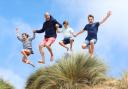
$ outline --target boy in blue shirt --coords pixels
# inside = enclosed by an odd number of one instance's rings
[[[85,31],[87,31],[87,36],[85,40],[85,43],[82,44],[82,48],[85,49],[87,47],[89,47],[89,53],[91,58],[93,58],[94,48],[94,43],[95,45],[97,41],[97,37],[98,29],[99,25],[103,24],[111,15],[112,14],[111,11],[108,11],[107,15],[99,22],[94,22],[94,16],[92,15],[88,15],[88,22],[90,23],[86,24],[86,25],[83,30],[82,30],[75,35],[76,36],[77,36]]]

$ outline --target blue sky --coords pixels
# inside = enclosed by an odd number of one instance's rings
[[[40,55],[38,49],[38,45],[41,41],[43,37],[44,34],[38,34],[37,33],[36,38],[33,42],[34,56],[33,54],[30,58],[34,63],[37,67],[36,68],[32,68],[31,66],[23,64],[21,61],[21,57],[20,50],[22,49],[22,45],[17,39],[15,33],[15,27],[19,27],[21,32],[26,32],[30,34],[31,36],[32,32],[32,29],[39,29],[41,28],[44,21],[43,15],[45,11],[51,12],[50,13],[54,16],[52,17],[56,18],[61,24],[65,19],[69,21],[71,27],[77,32],[81,29],[84,28],[85,24],[87,24],[87,15],[92,13],[95,17],[95,21],[99,21],[103,18],[102,17],[106,15],[107,11],[111,10],[113,14],[112,15],[104,24],[99,27],[98,37],[98,41],[96,45],[95,54],[96,55],[104,59],[105,63],[107,64],[109,68],[108,75],[116,77],[118,77],[123,73],[121,72],[127,71],[128,67],[127,62],[128,64],[128,43],[127,41],[128,37],[127,32],[128,34],[128,28],[127,24],[128,22],[127,18],[128,14],[128,9],[127,0],[109,0],[105,1],[101,0],[69,0],[55,0],[0,0],[0,49],[1,47],[0,54],[0,77],[1,77],[15,85],[16,89],[23,89],[26,80],[30,74],[39,68],[50,64],[48,51],[45,48],[46,60],[46,65],[40,65],[36,62],[40,59]],[[58,33],[58,37],[55,43],[52,47],[55,54],[55,58],[56,60],[61,57],[65,51],[63,48],[58,45],[58,41],[62,40],[62,35]],[[86,31],[84,34],[75,38],[74,49],[74,51],[82,51],[86,53],[87,53],[87,50],[83,50],[81,49],[81,45],[84,41],[86,35]]]

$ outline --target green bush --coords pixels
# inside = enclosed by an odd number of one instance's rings
[[[0,80],[0,89],[14,89],[14,87],[12,85],[5,81],[1,79]]]
[[[100,58],[95,57],[94,59],[90,59],[87,55],[84,55],[83,53],[80,53],[76,54],[72,54],[72,56],[64,57],[63,57],[53,65],[51,66],[39,69],[39,70],[30,76],[26,84],[26,89],[85,89],[85,87],[88,87],[93,86],[105,80],[106,78],[106,67],[104,63],[102,62]]]

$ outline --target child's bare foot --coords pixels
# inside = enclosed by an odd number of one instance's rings
[[[33,67],[34,67],[36,66],[32,63],[26,63],[29,64]]]
[[[51,56],[50,61],[52,62],[54,60],[54,56]]]
[[[43,58],[39,61],[38,62],[38,63],[43,64],[45,64],[44,57],[41,57]]]
[[[27,59],[26,64],[30,64],[33,68],[34,67],[36,66],[28,60]]]
[[[31,63],[29,64],[33,67],[35,67],[35,65]]]

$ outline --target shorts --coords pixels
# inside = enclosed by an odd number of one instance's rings
[[[65,38],[62,40],[64,44],[69,44],[71,39],[71,37],[67,37],[69,38]],[[73,41],[74,41],[74,40],[73,39]]]
[[[24,49],[24,51],[27,55],[34,54],[32,48],[28,48]],[[28,52],[28,50],[29,50],[29,51]]]
[[[97,40],[98,39],[85,39],[85,43],[88,47],[90,45],[90,41],[93,40],[94,44],[96,44]]]
[[[51,45],[55,42],[56,38],[55,37],[52,37],[48,38],[43,39],[42,43],[41,41],[41,45],[42,45],[46,46],[47,44],[47,46],[50,45]]]

